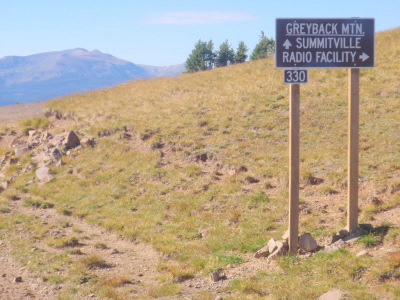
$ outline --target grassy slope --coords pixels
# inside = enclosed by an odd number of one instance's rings
[[[282,83],[282,71],[275,68],[273,59],[269,59],[178,77],[134,81],[109,89],[68,96],[49,103],[52,109],[73,113],[76,122],[71,128],[98,138],[94,149],[87,148],[74,159],[68,159],[66,166],[54,170],[56,179],[42,187],[28,185],[29,176],[21,177],[14,186],[18,189],[28,189],[30,193],[54,202],[58,211],[67,210],[132,238],[149,242],[158,250],[169,255],[175,262],[167,261],[162,267],[174,276],[206,274],[215,268],[240,260],[243,253],[251,253],[264,245],[269,238],[281,236],[287,226],[287,185],[288,87]],[[399,117],[400,79],[400,29],[377,34],[376,69],[361,70],[360,182],[369,187],[360,192],[361,203],[372,194],[380,194],[386,209],[400,204],[399,193],[391,193],[399,184],[400,121]],[[301,202],[312,206],[314,199],[324,199],[334,208],[346,205],[347,116],[347,74],[345,70],[323,69],[310,71],[308,84],[301,87],[301,167],[304,186],[301,192]],[[246,294],[272,293],[277,297],[301,298],[305,295],[311,299],[331,288],[340,287],[349,289],[354,297],[378,297],[379,293],[386,293],[391,297],[399,296],[400,290],[391,284],[372,284],[379,274],[370,258],[356,258],[344,251],[330,255],[320,254],[300,264],[296,258],[280,259],[283,272],[259,274],[250,281],[238,280],[232,283],[231,289]],[[344,212],[331,219],[323,211],[315,210],[301,220],[301,232],[307,231],[318,237],[326,237],[345,226]],[[383,208],[368,204],[362,208],[361,219],[365,221]],[[146,141],[121,139],[122,126]],[[360,266],[368,270],[363,281],[349,280]],[[324,184],[318,188],[306,184],[309,177],[323,178]],[[116,132],[107,137],[96,137],[104,129]],[[258,179],[259,183],[249,184],[246,179],[249,175]],[[231,169],[239,170],[243,165],[248,171],[228,174]],[[390,234],[393,240],[399,242],[398,230]],[[390,266],[390,260],[382,258],[381,266]],[[200,231],[208,229],[208,236],[200,238]],[[207,162],[195,158],[207,153]],[[331,189],[340,193],[334,196],[328,195]],[[282,284],[289,285],[285,290],[279,288]],[[160,157],[160,151],[164,152],[165,158]],[[330,265],[335,260],[335,269]]]

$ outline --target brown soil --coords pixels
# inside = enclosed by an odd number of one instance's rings
[[[25,118],[39,116],[44,112],[46,102],[42,101],[35,102],[24,104],[20,104],[5,106],[0,106],[0,124],[11,122]]]

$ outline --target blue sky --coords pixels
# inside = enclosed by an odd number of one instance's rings
[[[96,49],[138,64],[161,65],[159,66],[183,63],[199,39],[207,41],[213,39],[216,50],[226,38],[235,50],[239,41],[244,41],[251,52],[258,41],[262,29],[268,37],[275,37],[275,18],[292,17],[328,18],[332,17],[339,18],[356,17],[375,18],[376,32],[400,26],[400,0],[334,0],[330,1],[316,0],[244,0],[204,0],[200,1],[180,0],[115,0],[111,1],[105,0],[0,0],[0,57],[14,55],[23,56],[43,52],[56,51],[80,47],[90,50]]]

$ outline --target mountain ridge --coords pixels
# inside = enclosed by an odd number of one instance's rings
[[[184,68],[184,64],[173,66],[162,67],[142,65],[137,65],[133,63],[102,52],[98,50],[89,51],[82,48],[75,48],[66,50],[41,53],[25,56],[7,56],[0,59],[0,105],[6,105],[18,103],[26,103],[51,99],[73,93],[109,87],[134,79],[168,76],[175,76],[181,74]]]

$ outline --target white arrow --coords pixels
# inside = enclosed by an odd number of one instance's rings
[[[284,46],[287,51],[292,45],[288,39],[284,42],[283,46]]]
[[[365,53],[363,51],[362,55],[359,56],[359,57],[362,61],[363,62],[369,58],[369,56]]]

